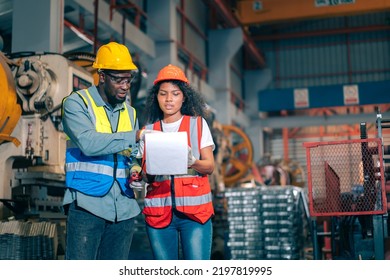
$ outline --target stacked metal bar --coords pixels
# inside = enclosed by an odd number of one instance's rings
[[[240,188],[229,189],[224,193],[227,200],[227,216],[229,228],[226,242],[229,259],[251,260],[268,259],[276,260],[287,259],[302,259],[304,252],[305,231],[306,219],[302,198],[302,190],[294,186],[274,186],[270,187]]]
[[[34,222],[14,221],[0,222],[0,260],[39,260],[41,259],[46,260],[55,259],[56,255],[57,231],[57,227],[55,223],[45,222]]]

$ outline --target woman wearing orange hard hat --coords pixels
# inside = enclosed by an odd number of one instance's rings
[[[169,64],[160,70],[148,95],[145,110],[148,114],[147,123],[140,137],[140,146],[143,147],[144,135],[149,132],[155,131],[164,132],[187,132],[188,138],[188,149],[187,174],[183,175],[172,174],[168,175],[145,174],[148,182],[147,191],[145,196],[143,213],[146,221],[147,231],[153,254],[155,259],[179,259],[179,241],[181,246],[183,259],[210,259],[211,255],[212,233],[212,218],[214,213],[211,190],[208,177],[214,171],[214,162],[213,151],[215,146],[208,126],[205,119],[206,113],[206,105],[200,94],[191,87],[185,74],[179,67]],[[145,161],[145,152],[141,147],[140,151],[143,157],[143,165]]]

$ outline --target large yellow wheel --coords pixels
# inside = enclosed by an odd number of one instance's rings
[[[7,58],[4,54],[0,52],[0,93],[1,97],[0,102],[0,143],[12,141],[17,147],[20,143],[19,140],[15,138],[10,136],[17,124],[22,113],[21,107],[17,102],[17,95],[15,87],[15,82],[10,68],[7,62]]]
[[[223,134],[228,140],[228,144],[226,150],[228,150],[224,152],[224,157],[221,169],[224,180],[225,186],[231,186],[238,181],[244,177],[248,171],[252,167],[253,155],[253,149],[252,144],[248,136],[239,128],[234,126],[228,125],[222,125]]]

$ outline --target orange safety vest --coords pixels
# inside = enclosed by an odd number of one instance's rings
[[[184,214],[191,219],[203,224],[209,220],[214,214],[214,209],[212,203],[212,196],[209,181],[207,175],[200,174],[193,169],[189,169],[186,175],[156,175],[153,183],[148,186],[148,190],[145,196],[143,213],[145,216],[145,220],[148,225],[155,228],[163,228],[168,226],[171,222],[174,209]],[[194,155],[198,160],[200,157],[200,142],[202,134],[202,117],[197,117],[184,116],[178,131],[186,131],[188,136],[188,144],[193,150]],[[146,126],[146,129],[150,129],[162,131],[161,122],[159,122]],[[144,152],[143,162],[146,158]]]

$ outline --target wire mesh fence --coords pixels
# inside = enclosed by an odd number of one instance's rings
[[[309,211],[311,216],[337,216],[360,215],[384,214],[387,206],[386,202],[385,183],[383,161],[382,144],[380,138],[374,138],[370,139],[363,139],[325,142],[309,142],[303,144],[306,150],[308,181]]]

